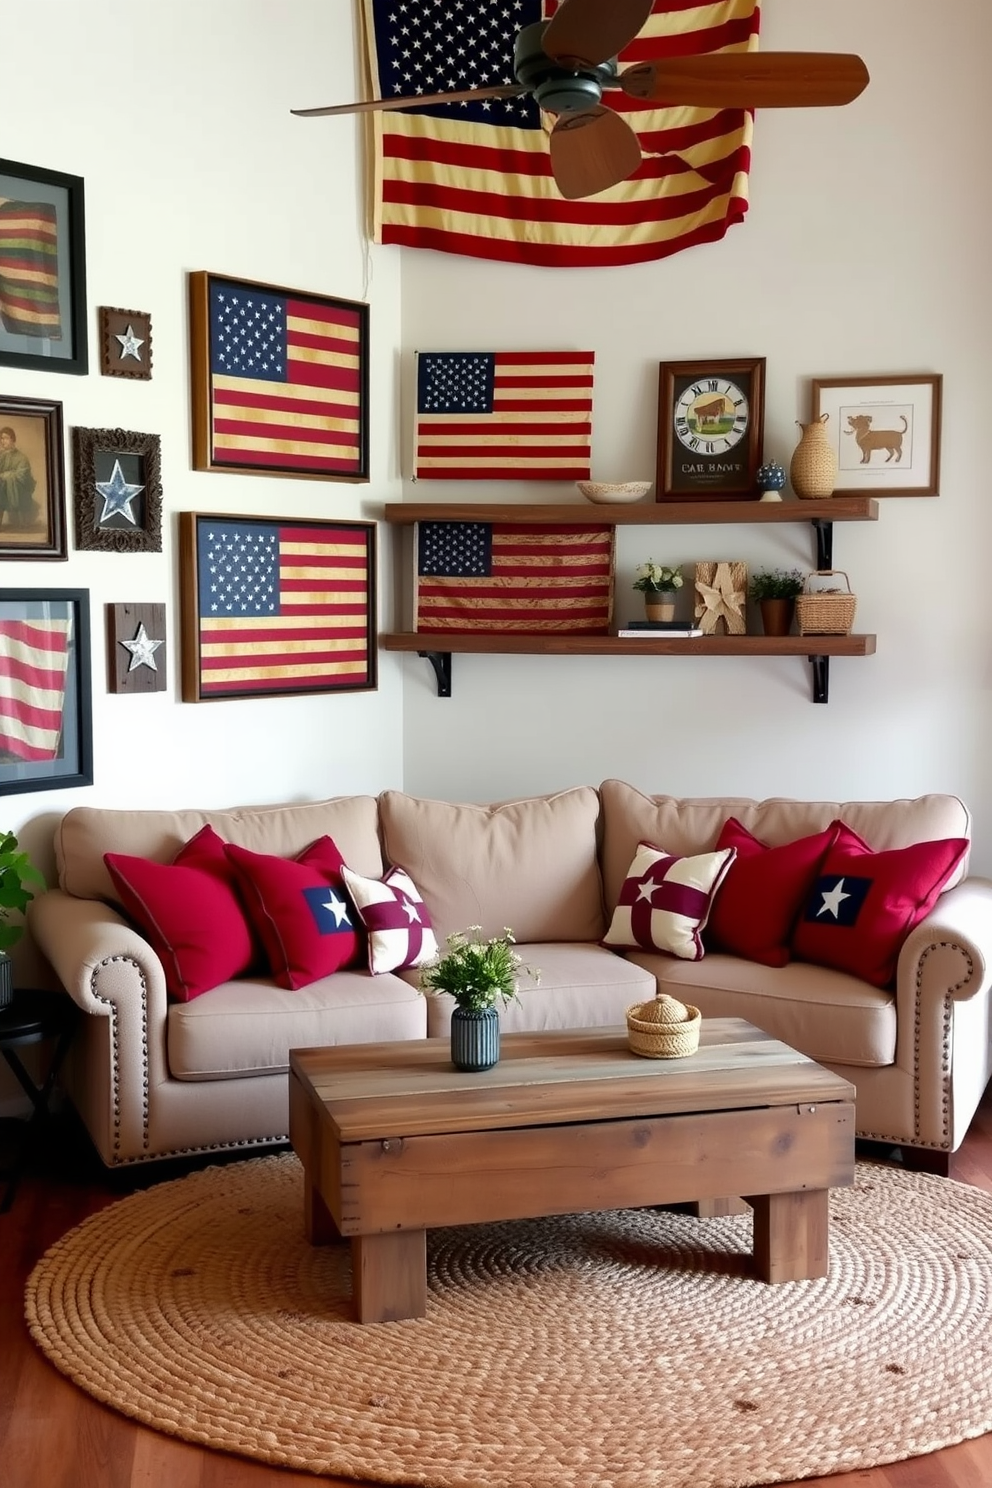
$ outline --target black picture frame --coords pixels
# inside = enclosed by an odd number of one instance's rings
[[[267,474],[313,479],[359,482],[369,481],[369,304],[196,270],[189,275],[193,469],[204,471]]]
[[[76,547],[81,550],[125,553],[162,551],[161,517],[162,501],[160,438],[155,434],[113,429],[76,428],[72,429],[75,527]]]
[[[0,651],[5,663],[0,669],[0,795],[77,787],[93,784],[91,673],[89,592],[84,589],[0,589]],[[30,712],[17,710],[27,687],[30,691]],[[48,651],[51,664],[43,667],[37,657]]]
[[[81,177],[0,158],[0,365],[65,373],[86,374],[88,370],[84,185]],[[16,238],[16,257],[8,245]],[[25,239],[29,260],[25,271]]]
[[[63,405],[59,402],[23,397],[0,396],[0,559],[67,560],[64,477]]]
[[[764,433],[765,357],[683,361],[660,364],[656,493],[656,501],[700,501],[753,499],[757,497],[757,472],[761,462]],[[705,409],[707,398],[720,409],[709,428],[699,420],[700,409]]]
[[[373,691],[377,680],[376,522],[179,512],[182,699],[188,703],[336,692]]]

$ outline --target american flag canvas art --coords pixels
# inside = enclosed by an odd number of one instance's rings
[[[430,521],[416,524],[415,555],[415,632],[432,632],[540,634],[544,633],[605,634],[609,629],[613,606],[614,529],[572,525]]]
[[[375,523],[237,517],[180,513],[183,632],[183,699],[187,702],[376,688],[375,574]]]
[[[198,272],[190,275],[194,468],[203,470],[260,471],[293,476],[361,481],[368,479],[368,305]]]
[[[79,589],[5,589],[0,592],[0,795],[87,785],[93,782],[91,692],[89,634],[89,591]]]
[[[420,479],[576,481],[590,477],[594,352],[531,351],[527,352],[417,352],[414,477]]]
[[[747,212],[752,116],[744,110],[651,106],[610,88],[602,100],[626,119],[636,131],[644,158],[631,178],[590,198],[567,202],[553,182],[542,117],[531,95],[370,113],[375,159],[371,230],[377,242],[555,267],[617,265],[652,260],[723,236]],[[388,98],[513,83],[513,46],[519,28],[551,18],[556,0],[516,0],[512,6],[465,0],[454,11],[447,0],[363,0],[364,29],[374,96]],[[656,0],[641,34],[620,53],[620,69],[653,58],[757,47],[760,13],[759,0]]]

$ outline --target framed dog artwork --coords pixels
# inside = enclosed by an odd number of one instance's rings
[[[942,375],[922,373],[918,374],[813,379],[812,384],[812,417],[817,420],[827,413],[826,431],[837,458],[838,473],[834,491],[840,493],[875,496],[937,496],[939,491]]]

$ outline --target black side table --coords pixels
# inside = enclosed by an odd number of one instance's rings
[[[0,1214],[7,1212],[12,1205],[18,1183],[24,1171],[34,1140],[49,1118],[49,1101],[58,1072],[69,1046],[76,1021],[76,1006],[66,993],[43,989],[15,989],[11,1002],[0,1009],[0,1052],[31,1101],[33,1109],[20,1149],[12,1167],[0,1173],[0,1179],[6,1179],[6,1187],[0,1207]],[[49,1039],[56,1041],[47,1072],[41,1084],[37,1085],[22,1063],[17,1051],[20,1047]]]

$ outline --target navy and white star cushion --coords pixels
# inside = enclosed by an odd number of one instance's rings
[[[424,901],[409,876],[399,868],[393,868],[380,880],[365,877],[344,866],[341,871],[344,883],[368,936],[369,968],[373,974],[421,966],[437,954],[438,945]]]
[[[338,889],[332,886],[307,887],[302,891],[318,932],[322,935],[331,935],[346,932],[352,932],[355,928],[347,899]]]
[[[737,855],[733,847],[709,853],[678,858],[642,841],[628,872],[603,944],[614,947],[665,952],[687,960],[700,960],[704,954],[701,933],[707,922],[714,896]]]
[[[872,878],[850,875],[827,874],[820,877],[806,907],[805,918],[810,921],[826,922],[840,926],[854,926],[872,886]]]

